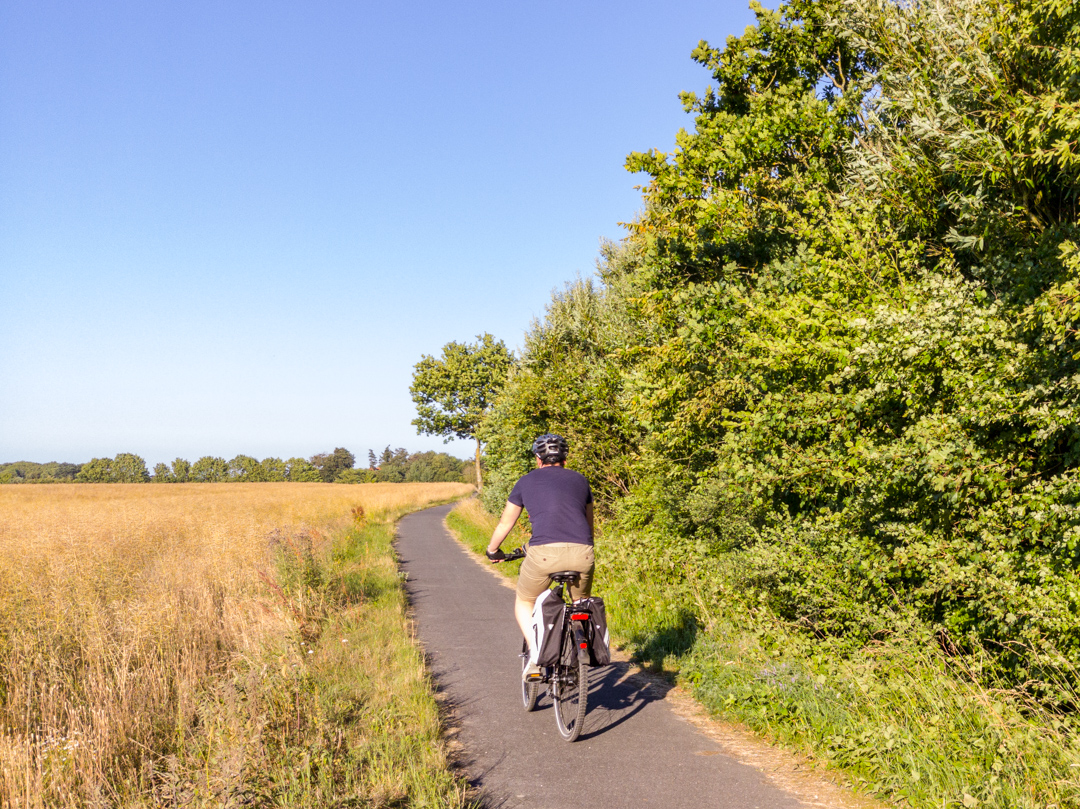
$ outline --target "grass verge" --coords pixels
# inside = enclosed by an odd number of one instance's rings
[[[605,597],[611,633],[638,664],[680,680],[713,715],[737,722],[847,777],[858,790],[902,806],[1016,809],[1080,808],[1080,730],[1074,717],[1049,712],[1014,691],[982,683],[978,655],[946,656],[931,639],[898,630],[892,640],[852,651],[826,639],[811,639],[726,599],[722,581],[690,564],[667,557],[653,540],[645,547],[636,536],[600,531],[597,537],[597,593]],[[469,546],[481,553],[495,521],[476,504],[461,504],[447,519]]]
[[[738,720],[773,739],[845,773],[859,789],[908,807],[996,807],[1000,809],[1080,806],[1080,754],[1074,721],[1026,702],[1014,691],[982,685],[970,658],[945,656],[933,643],[921,644],[902,638],[849,652],[833,651],[825,641],[812,648],[778,628],[757,634],[727,622],[713,627],[683,660],[682,678],[693,685],[694,694],[711,712]]]
[[[484,555],[492,534],[498,522],[498,518],[487,513],[477,498],[462,500],[447,516],[446,523],[458,539],[472,551],[480,556]],[[527,543],[529,537],[519,523],[511,532],[502,545],[503,550],[507,551]],[[516,578],[523,560],[515,561],[491,565],[492,569],[510,578]]]
[[[440,738],[440,719],[422,657],[410,638],[405,599],[392,548],[393,524],[381,523],[345,531],[321,555],[311,551],[301,537],[283,537],[278,562],[279,598],[295,619],[293,633],[257,659],[245,660],[203,696],[201,730],[191,735],[178,755],[169,760],[164,798],[169,805],[267,805],[297,807],[469,807],[465,783],[451,773]]]

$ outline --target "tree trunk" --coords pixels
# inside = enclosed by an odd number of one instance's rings
[[[475,465],[476,480],[477,492],[482,491],[481,459],[481,442],[477,437],[476,442]]]

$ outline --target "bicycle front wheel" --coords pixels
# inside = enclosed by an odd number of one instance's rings
[[[558,665],[553,680],[553,698],[555,713],[559,731],[563,739],[569,742],[575,741],[581,733],[587,708],[588,682],[588,669],[585,662],[579,661],[571,666]]]
[[[527,712],[534,710],[539,696],[540,688],[540,681],[527,682],[522,679],[522,699],[524,707]],[[527,642],[523,640],[522,661],[522,672],[528,666],[529,660],[529,651]]]

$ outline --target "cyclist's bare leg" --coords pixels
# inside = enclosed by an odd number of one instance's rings
[[[515,616],[523,635],[531,650],[532,646],[531,639],[531,635],[532,613],[535,602],[535,598],[531,600],[527,600],[517,597],[515,600]]]

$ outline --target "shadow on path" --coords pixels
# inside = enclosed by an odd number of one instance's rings
[[[612,730],[626,722],[639,713],[650,703],[662,701],[673,686],[661,680],[653,682],[632,674],[630,663],[619,662],[589,670],[588,718],[579,740],[587,740]],[[535,712],[549,712],[554,708],[550,697],[543,688]]]

